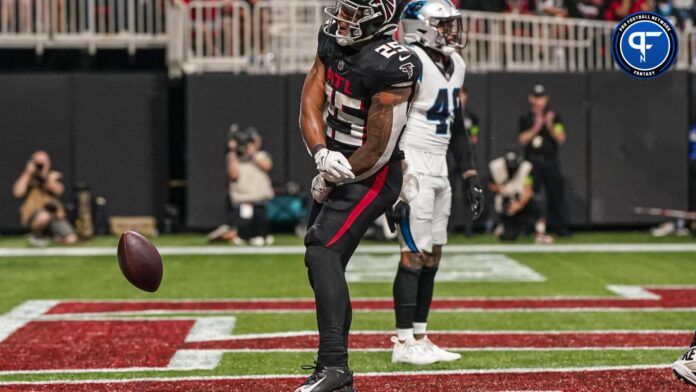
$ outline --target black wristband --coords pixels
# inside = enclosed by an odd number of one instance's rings
[[[326,148],[327,147],[323,144],[316,144],[312,150],[312,157],[313,157],[322,149]]]

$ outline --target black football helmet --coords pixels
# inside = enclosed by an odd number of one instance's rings
[[[406,0],[336,0],[335,6],[324,8],[326,19],[323,28],[324,33],[335,38],[338,44],[342,46],[349,46],[359,43],[369,41],[381,35],[392,34],[396,31],[402,13],[407,2]]]

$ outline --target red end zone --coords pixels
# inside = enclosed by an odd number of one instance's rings
[[[296,333],[243,336],[231,335],[235,320],[234,316],[207,317],[216,311],[313,311],[313,302],[309,300],[246,300],[200,301],[173,300],[164,301],[29,301],[0,318],[0,374],[25,373],[108,371],[214,369],[224,352],[243,350],[300,350],[311,351],[317,348],[317,335],[312,333]],[[455,331],[446,333],[431,332],[431,336],[440,346],[465,350],[528,349],[546,350],[683,348],[688,345],[691,334],[687,332],[659,331],[555,332],[476,332]],[[577,306],[589,309],[605,308],[652,309],[696,308],[696,289],[674,288],[649,289],[653,299],[602,298],[448,299],[435,301],[435,309],[573,309]],[[352,350],[388,350],[391,346],[389,332],[362,332],[351,335],[350,346]],[[175,313],[198,310],[202,317],[146,319],[140,318],[109,319],[105,316],[126,312],[139,315]],[[390,310],[392,301],[360,299],[353,302],[356,309]]]
[[[362,376],[356,376],[356,388],[362,392],[433,391],[581,391],[586,392],[629,391],[690,391],[691,389],[673,378],[669,369],[616,369],[618,370],[580,371],[548,371],[459,374],[405,374]],[[51,391],[89,392],[154,391],[168,392],[179,391],[265,391],[272,392],[293,390],[301,382],[302,378],[287,377],[283,378],[193,379],[104,382],[90,383],[62,383],[0,384],[0,391],[7,392],[24,391],[29,390],[38,392]]]
[[[67,322],[49,321],[31,322],[0,343],[0,371],[52,370],[57,369],[96,369],[117,368],[166,367],[173,356],[182,345],[195,321],[139,320],[130,321],[73,321]]]

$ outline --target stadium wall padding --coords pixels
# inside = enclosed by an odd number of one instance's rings
[[[192,228],[210,228],[226,222],[228,198],[225,158],[228,130],[232,123],[237,123],[242,128],[254,126],[263,137],[263,149],[269,151],[274,161],[274,167],[270,175],[274,182],[281,183],[286,181],[288,168],[286,157],[288,142],[288,107],[290,99],[287,91],[288,77],[282,76],[255,76],[249,75],[237,76],[229,74],[203,74],[188,76],[186,80],[187,164],[187,225]]]
[[[293,75],[289,77],[288,90],[288,118],[288,180],[298,183],[303,191],[309,192],[312,180],[316,174],[316,168],[315,163],[308,153],[300,132],[299,123],[300,101],[302,88],[304,83],[305,75]]]
[[[141,74],[82,74],[74,77],[73,81],[75,168],[75,179],[89,183],[94,195],[106,196],[110,215],[151,215],[159,217],[168,198],[168,177],[167,98],[166,79],[163,75]]]
[[[62,199],[66,202],[72,202],[73,185],[78,182],[88,182],[93,194],[107,197],[109,212],[113,215],[159,215],[159,210],[167,200],[167,182],[166,75],[162,73],[101,73],[97,74],[33,73],[33,74],[0,74],[0,110],[3,115],[0,121],[0,155],[4,164],[0,167],[0,231],[13,231],[19,229],[18,207],[21,202],[12,197],[11,188],[33,151],[44,148],[52,157],[54,169],[63,173],[66,191]]]
[[[591,220],[593,224],[633,224],[664,220],[635,215],[631,209],[637,206],[684,209],[688,207],[687,192],[687,141],[689,118],[689,108],[688,73],[673,71],[656,79],[650,80],[638,80],[613,72],[590,74],[590,92],[591,168]]]

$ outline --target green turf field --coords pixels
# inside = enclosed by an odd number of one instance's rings
[[[29,300],[104,300],[133,299],[149,301],[168,299],[179,299],[312,298],[312,292],[308,284],[302,255],[189,255],[164,256],[165,274],[160,290],[155,295],[138,291],[122,277],[115,256],[58,256],[0,257],[0,313],[6,313]],[[546,280],[538,282],[442,282],[436,286],[436,297],[533,298],[614,298],[616,294],[607,289],[607,285],[653,286],[696,286],[696,255],[688,252],[612,253],[528,253],[508,253],[507,257],[543,276]],[[540,309],[532,312],[512,310],[498,311],[433,311],[428,324],[432,330],[465,331],[622,331],[667,330],[688,331],[696,327],[696,302],[685,309],[646,309],[557,311]],[[680,353],[681,347],[638,349],[630,348],[619,350],[587,349],[575,351],[533,350],[497,351],[477,350],[465,351],[461,361],[434,365],[426,370],[579,367],[669,364]],[[158,370],[98,372],[82,372],[78,369],[63,373],[13,372],[11,361],[0,362],[0,382],[14,380],[83,379],[188,376],[220,376],[303,373],[299,365],[311,362],[312,352],[286,352],[269,350],[264,352],[226,352],[213,370]],[[266,312],[222,311],[209,314],[182,310],[157,315],[164,319],[219,317],[235,317],[233,335],[313,331],[317,326],[312,312]],[[601,233],[597,234],[579,234],[563,243],[660,243],[689,242],[688,238],[670,238],[656,239],[640,233]],[[386,372],[425,369],[391,364],[389,351],[361,352],[351,355],[351,365],[358,372]],[[394,321],[391,311],[356,310],[353,320],[353,331],[392,331]],[[388,298],[391,294],[391,283],[351,283],[350,288],[353,298]],[[158,237],[154,242],[161,246],[205,246],[205,241],[199,235],[182,235]],[[25,246],[23,238],[0,238],[0,248]],[[105,236],[82,246],[115,246],[116,238]],[[456,237],[453,242],[461,244],[492,244],[489,238],[479,237],[473,240]],[[280,236],[277,243],[283,245],[301,245],[298,239]],[[122,315],[124,319],[144,317],[137,313]],[[0,319],[0,327],[10,319]],[[0,334],[0,356],[3,343]]]
[[[645,231],[604,231],[600,232],[579,232],[568,238],[557,238],[558,244],[619,243],[688,243],[694,241],[692,237],[686,236],[676,236],[654,237]],[[208,243],[204,234],[169,234],[151,238],[156,246],[193,246],[222,245],[222,243]],[[462,235],[454,235],[449,238],[451,244],[497,244],[497,240],[492,235],[479,235],[469,238]],[[98,246],[116,246],[119,238],[115,236],[100,236],[87,241],[74,245],[87,247]],[[4,247],[21,248],[30,247],[24,236],[10,236],[4,237],[0,236],[0,248]],[[275,245],[302,245],[302,240],[292,235],[281,234],[275,236]],[[533,237],[519,238],[518,243],[533,243]],[[378,242],[366,240],[365,244],[374,244]],[[54,247],[60,247],[60,245],[50,245]]]

